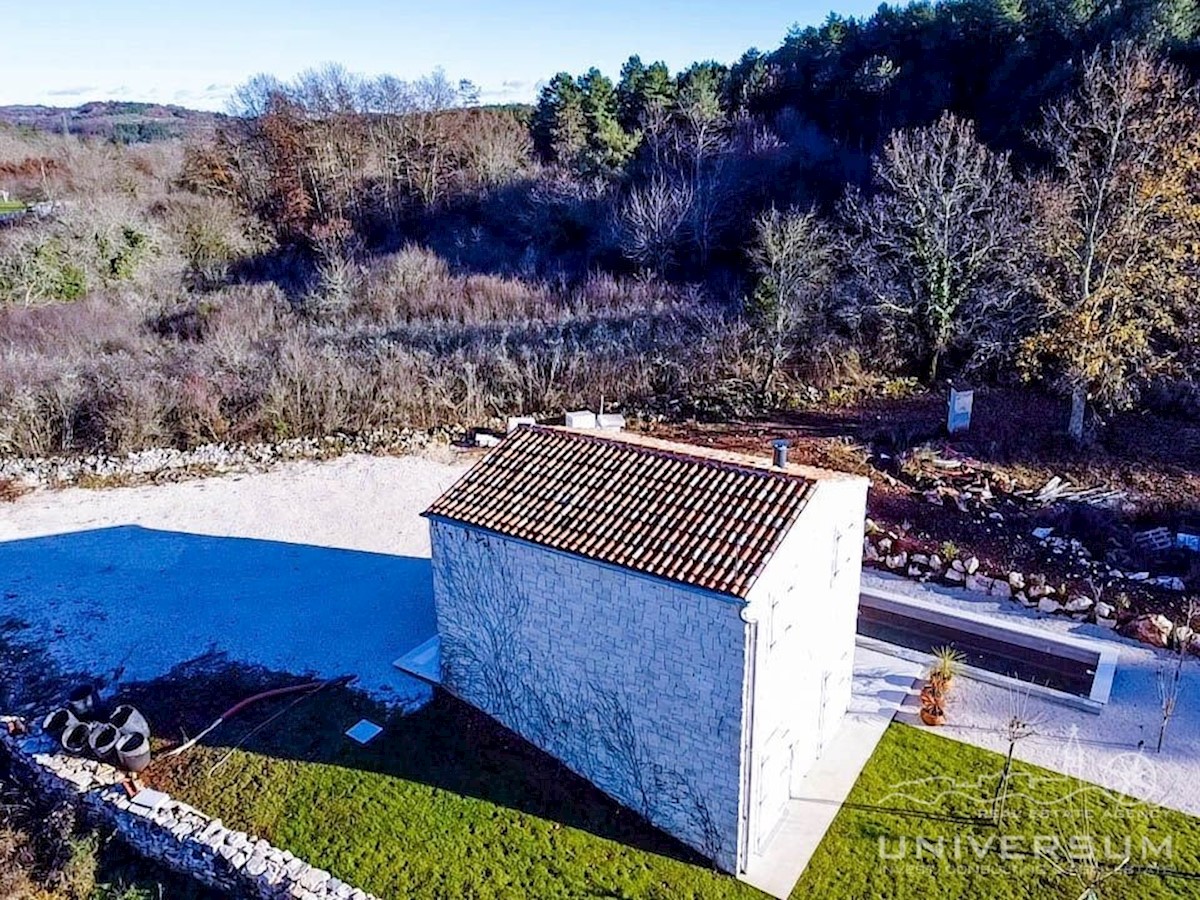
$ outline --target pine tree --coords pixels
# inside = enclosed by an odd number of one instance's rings
[[[545,159],[573,166],[587,148],[589,126],[585,115],[583,94],[574,78],[568,73],[563,72],[557,74],[542,90],[534,113],[531,127],[536,147]]]
[[[618,102],[617,93],[611,81],[596,68],[592,68],[579,79],[578,85],[587,132],[587,152],[585,161],[588,166],[597,171],[614,171],[620,169],[631,157],[640,139],[640,135],[626,132],[622,127],[618,117]]]

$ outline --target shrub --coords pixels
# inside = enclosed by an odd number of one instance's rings
[[[88,286],[86,273],[73,259],[58,239],[51,238],[40,241],[35,238],[13,241],[0,248],[0,300],[27,305],[37,302],[55,300],[64,301],[78,300],[86,293]]]
[[[528,243],[535,257],[580,245],[566,232],[607,230],[605,208],[612,188],[531,170],[512,207],[502,188],[483,190],[448,239],[452,259],[487,259],[489,271],[461,272],[428,247],[410,243],[393,253],[367,257],[349,222],[333,219],[313,226],[315,247],[269,247],[232,203],[218,171],[201,178],[204,160],[193,154],[182,178],[179,147],[124,148],[45,138],[39,151],[60,160],[46,187],[64,201],[54,215],[0,232],[0,454],[43,455],[61,452],[124,452],[162,445],[190,446],[207,441],[269,439],[386,427],[484,424],[514,413],[556,414],[567,406],[606,406],[688,413],[745,408],[747,325],[698,288],[602,274],[538,279],[531,261],[526,278],[501,274]],[[481,183],[508,166],[507,132],[479,159]],[[479,224],[489,220],[517,237],[497,251]],[[28,147],[16,159],[35,156]]]
[[[99,842],[94,834],[68,837],[65,847],[64,861],[52,880],[53,886],[70,900],[92,900],[97,890],[97,875]]]
[[[0,478],[0,503],[9,502],[14,502],[29,491],[29,488],[13,478]]]

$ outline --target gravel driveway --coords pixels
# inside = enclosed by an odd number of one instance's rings
[[[287,671],[331,676],[353,672],[370,693],[404,703],[422,698],[426,688],[393,669],[390,661],[434,633],[427,528],[419,513],[465,469],[422,457],[382,458],[350,456],[323,463],[294,463],[264,473],[146,487],[103,490],[38,491],[0,508],[0,619],[20,620],[17,640],[34,642],[65,670],[103,673],[124,665],[126,679],[153,678],[179,663],[215,650],[233,659]]]

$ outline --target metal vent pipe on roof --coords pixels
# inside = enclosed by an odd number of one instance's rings
[[[773,466],[780,468],[786,468],[788,464],[788,450],[791,443],[785,439],[777,439],[772,442],[772,446],[774,451],[773,458]]]

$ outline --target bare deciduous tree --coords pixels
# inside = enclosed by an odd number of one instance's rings
[[[1002,826],[1009,793],[1009,788],[1016,745],[1021,741],[1036,734],[1039,722],[1030,707],[1030,692],[1026,689],[1012,687],[1008,691],[1009,716],[1004,724],[1003,733],[1008,742],[1008,749],[1004,765],[993,800],[993,821],[998,828]]]
[[[484,184],[502,169],[513,170],[513,158],[527,155],[527,140],[514,139],[517,129],[500,129],[490,136],[471,132],[472,118],[460,108],[478,98],[478,92],[469,82],[452,83],[441,70],[409,83],[390,76],[364,78],[335,65],[304,72],[291,83],[260,75],[237,90],[232,108],[241,117],[223,130],[216,148],[241,181],[238,193],[278,229],[284,240],[312,239],[312,228],[340,220],[358,223],[371,214],[399,217],[406,203],[435,204],[454,181],[473,171]]]
[[[902,332],[916,336],[925,360],[925,376],[930,383],[937,378],[943,357],[953,347],[976,353],[992,351],[1012,329],[1010,318],[1020,287],[1022,222],[1021,205],[1006,155],[992,152],[976,138],[974,124],[948,113],[930,127],[893,133],[874,169],[876,193],[869,198],[852,189],[842,204],[848,254],[862,287],[885,318],[892,320]]]
[[[1077,442],[1083,439],[1085,409],[1089,400],[1113,407],[1133,400],[1139,383],[1168,367],[1171,360],[1164,343],[1179,335],[1182,323],[1193,317],[1196,284],[1195,259],[1189,251],[1197,238],[1197,180],[1200,128],[1196,91],[1181,72],[1143,47],[1123,43],[1095,52],[1084,60],[1079,91],[1048,109],[1038,138],[1053,159],[1056,178],[1038,185],[1038,292],[1043,303],[1041,327],[1023,343],[1022,361],[1026,375],[1044,374],[1059,384],[1072,400],[1068,432]]]
[[[633,188],[617,212],[617,224],[622,250],[626,257],[640,266],[666,268],[672,263],[692,210],[695,195],[691,185],[687,180],[670,180],[664,177],[655,177],[646,186]]]
[[[1168,726],[1174,717],[1183,688],[1184,665],[1189,651],[1189,644],[1194,632],[1192,627],[1200,610],[1195,600],[1191,600],[1187,605],[1183,623],[1173,631],[1176,642],[1175,659],[1168,663],[1161,663],[1158,673],[1158,686],[1162,715],[1157,742],[1157,752],[1162,752]]]
[[[762,357],[762,376],[759,387],[760,399],[765,401],[781,368],[792,354],[798,334],[802,333],[812,343],[828,329],[824,300],[833,262],[833,248],[828,230],[814,210],[780,212],[773,208],[759,218],[756,229],[756,240],[749,254],[760,283],[746,305],[757,331]]]

